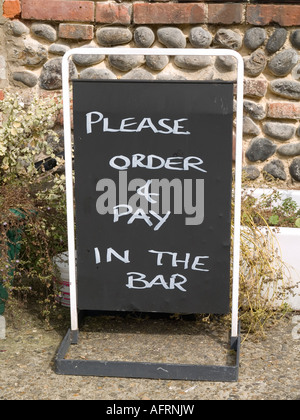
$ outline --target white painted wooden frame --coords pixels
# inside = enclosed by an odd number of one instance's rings
[[[242,157],[243,117],[243,90],[244,68],[243,60],[240,54],[233,50],[225,49],[163,49],[123,48],[77,48],[67,51],[63,57],[62,64],[63,100],[64,130],[65,160],[66,186],[67,212],[68,242],[70,297],[71,327],[71,331],[76,332],[78,328],[77,296],[76,281],[75,240],[74,205],[72,162],[71,127],[70,97],[69,74],[69,58],[75,54],[85,55],[92,54],[110,55],[114,54],[121,55],[162,55],[175,56],[179,55],[186,56],[233,56],[237,61],[237,96],[236,119],[236,142],[235,165],[235,190],[234,225],[233,258],[232,310],[231,331],[231,337],[234,338],[238,337],[238,312],[239,278],[240,240],[241,198]]]

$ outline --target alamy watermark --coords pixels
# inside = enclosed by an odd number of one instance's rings
[[[99,215],[109,214],[113,215],[113,221],[117,222],[123,217],[128,219],[126,223],[130,224],[139,219],[144,220],[147,225],[157,231],[165,223],[171,214],[181,215],[185,215],[185,225],[199,225],[203,223],[204,219],[204,179],[182,179],[176,178],[170,179],[148,179],[134,178],[128,182],[128,172],[119,170],[118,182],[108,178],[105,178],[98,181],[96,185],[96,191],[101,193],[96,201],[96,209]]]

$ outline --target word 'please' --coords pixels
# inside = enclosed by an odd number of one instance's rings
[[[149,129],[153,131],[153,133],[167,134],[188,135],[191,133],[186,130],[183,124],[184,122],[188,121],[187,118],[176,119],[172,120],[168,118],[163,118],[154,123],[150,117],[145,117],[138,121],[135,117],[126,118],[121,120],[118,124],[113,127],[110,124],[109,118],[104,116],[101,112],[93,111],[86,114],[86,130],[87,134],[91,134],[93,130],[94,126],[101,130],[102,125],[102,132],[117,132],[138,133],[145,129]]]

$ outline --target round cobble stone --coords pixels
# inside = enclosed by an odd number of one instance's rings
[[[261,137],[263,138],[255,138],[252,140],[250,145],[247,151],[246,150],[246,155],[247,159],[251,161],[251,162],[264,161],[270,157],[274,154],[276,150],[276,146],[273,142],[268,139]]]
[[[138,27],[134,32],[134,41],[137,46],[143,48],[149,48],[153,44],[155,40],[155,36],[153,30],[148,27]]]
[[[183,69],[192,70],[199,70],[209,66],[213,63],[211,57],[203,56],[176,56],[174,60],[174,64],[178,67]]]
[[[74,63],[80,66],[85,67],[91,66],[102,62],[105,58],[105,55],[97,54],[75,54],[74,53],[73,58]],[[85,47],[92,49],[96,47]]]
[[[144,63],[144,56],[142,55],[136,55],[132,56],[126,55],[110,55],[108,59],[110,65],[115,68],[119,70],[124,72],[129,71],[138,66]]]
[[[22,49],[22,51],[18,51],[17,55],[19,59],[19,64],[32,67],[36,67],[40,66],[46,62],[48,57],[48,51],[42,44],[32,39],[27,41],[26,41],[24,46]]]
[[[263,28],[255,27],[246,31],[244,38],[244,43],[245,47],[251,50],[255,50],[263,44],[266,39],[266,32]]]
[[[280,155],[287,157],[291,157],[298,156],[300,155],[300,142],[296,142],[298,143],[294,143],[286,144],[278,148],[277,151]]]
[[[300,182],[300,158],[298,157],[293,160],[289,168],[290,173],[293,178],[294,179],[299,182]]]
[[[111,71],[108,69],[87,68],[82,71],[81,70],[80,77],[82,79],[117,79],[116,75]]]
[[[132,39],[132,35],[131,31],[127,28],[117,27],[103,27],[105,28],[101,28],[96,31],[96,37],[97,41],[100,45],[107,46],[107,47],[112,46],[121,45],[129,43]]]
[[[228,56],[217,56],[215,62],[215,67],[219,70],[227,72],[232,71],[236,68],[236,61],[234,57]]]
[[[266,114],[265,110],[263,105],[255,103],[256,102],[245,100],[243,106],[244,104],[244,109],[253,119],[257,120],[261,120],[265,118]]]
[[[257,135],[260,133],[260,129],[259,128],[250,117],[245,116],[244,118],[243,116],[243,133],[246,134],[252,134]]]
[[[252,53],[249,57],[245,57],[244,59],[244,63],[245,73],[249,76],[255,77],[261,74],[265,68],[267,63],[265,55],[263,51],[261,50],[257,50]]]
[[[20,37],[20,36],[29,34],[29,28],[23,23],[17,20],[14,20],[10,22],[10,27],[14,36]]]
[[[291,33],[290,40],[292,44],[295,48],[300,49],[300,29],[298,29],[296,30]]]
[[[54,90],[62,88],[62,58],[54,58],[45,63],[42,70],[40,77],[40,84],[42,89],[49,90]],[[71,60],[69,63],[69,73],[70,79],[76,78],[78,77],[78,73],[74,63]]]
[[[299,64],[295,66],[292,71],[292,77],[296,80],[300,80],[300,64]]]
[[[268,66],[269,70],[276,76],[284,76],[288,75],[293,68],[297,64],[299,57],[297,52],[293,49],[288,49],[282,51],[278,53],[269,61]]]
[[[214,42],[218,45],[224,48],[234,49],[235,50],[239,50],[242,46],[242,36],[238,33],[232,30],[228,29],[219,29],[216,34],[214,38]]]
[[[38,77],[33,73],[29,71],[20,71],[18,72],[14,72],[13,75],[13,79],[16,81],[18,81],[29,87],[33,87],[37,84],[38,80]]]
[[[51,44],[48,50],[49,53],[56,55],[62,56],[71,48],[66,45],[62,44]]]
[[[268,53],[272,54],[278,51],[284,44],[287,38],[288,32],[285,28],[277,28],[273,33],[269,39],[266,45],[266,49]]]
[[[270,82],[270,90],[277,95],[287,98],[291,99],[298,100],[300,99],[300,82],[290,80],[282,79],[277,79]]]
[[[164,45],[169,48],[185,48],[186,46],[186,39],[182,31],[178,28],[173,27],[170,27],[166,28],[162,28],[158,29],[157,34],[159,42],[160,42]]]
[[[36,36],[44,39],[51,42],[55,42],[57,39],[57,31],[50,25],[46,24],[34,23],[31,27],[31,32]]]
[[[260,176],[260,172],[258,168],[254,165],[250,165],[243,167],[243,172],[246,179],[253,180],[257,179]]]
[[[263,171],[266,173],[264,175],[267,180],[273,179],[269,177],[271,174],[271,177],[285,181],[287,177],[285,172],[284,165],[282,161],[278,159],[275,159],[270,162],[263,167]]]
[[[291,139],[295,134],[295,128],[293,125],[289,124],[274,122],[267,122],[263,124],[263,129],[264,133],[273,138],[281,141],[285,141]]]
[[[207,48],[211,45],[212,41],[212,35],[206,30],[201,27],[195,27],[191,29],[189,36],[189,40],[191,44],[194,48]]]
[[[146,56],[146,65],[152,70],[156,71],[160,71],[164,69],[168,64],[169,62],[169,57],[167,56],[163,56],[150,55]]]

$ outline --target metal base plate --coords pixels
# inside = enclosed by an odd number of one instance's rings
[[[229,366],[213,365],[180,364],[162,363],[131,362],[115,361],[85,360],[65,359],[67,353],[71,344],[77,344],[78,340],[78,331],[72,331],[69,329],[59,348],[55,359],[56,373],[63,375],[110,377],[137,378],[180,380],[203,381],[228,382],[233,382],[238,380],[239,368],[240,346],[241,341],[240,336],[236,337],[231,337],[231,348],[235,354],[235,363]]]

